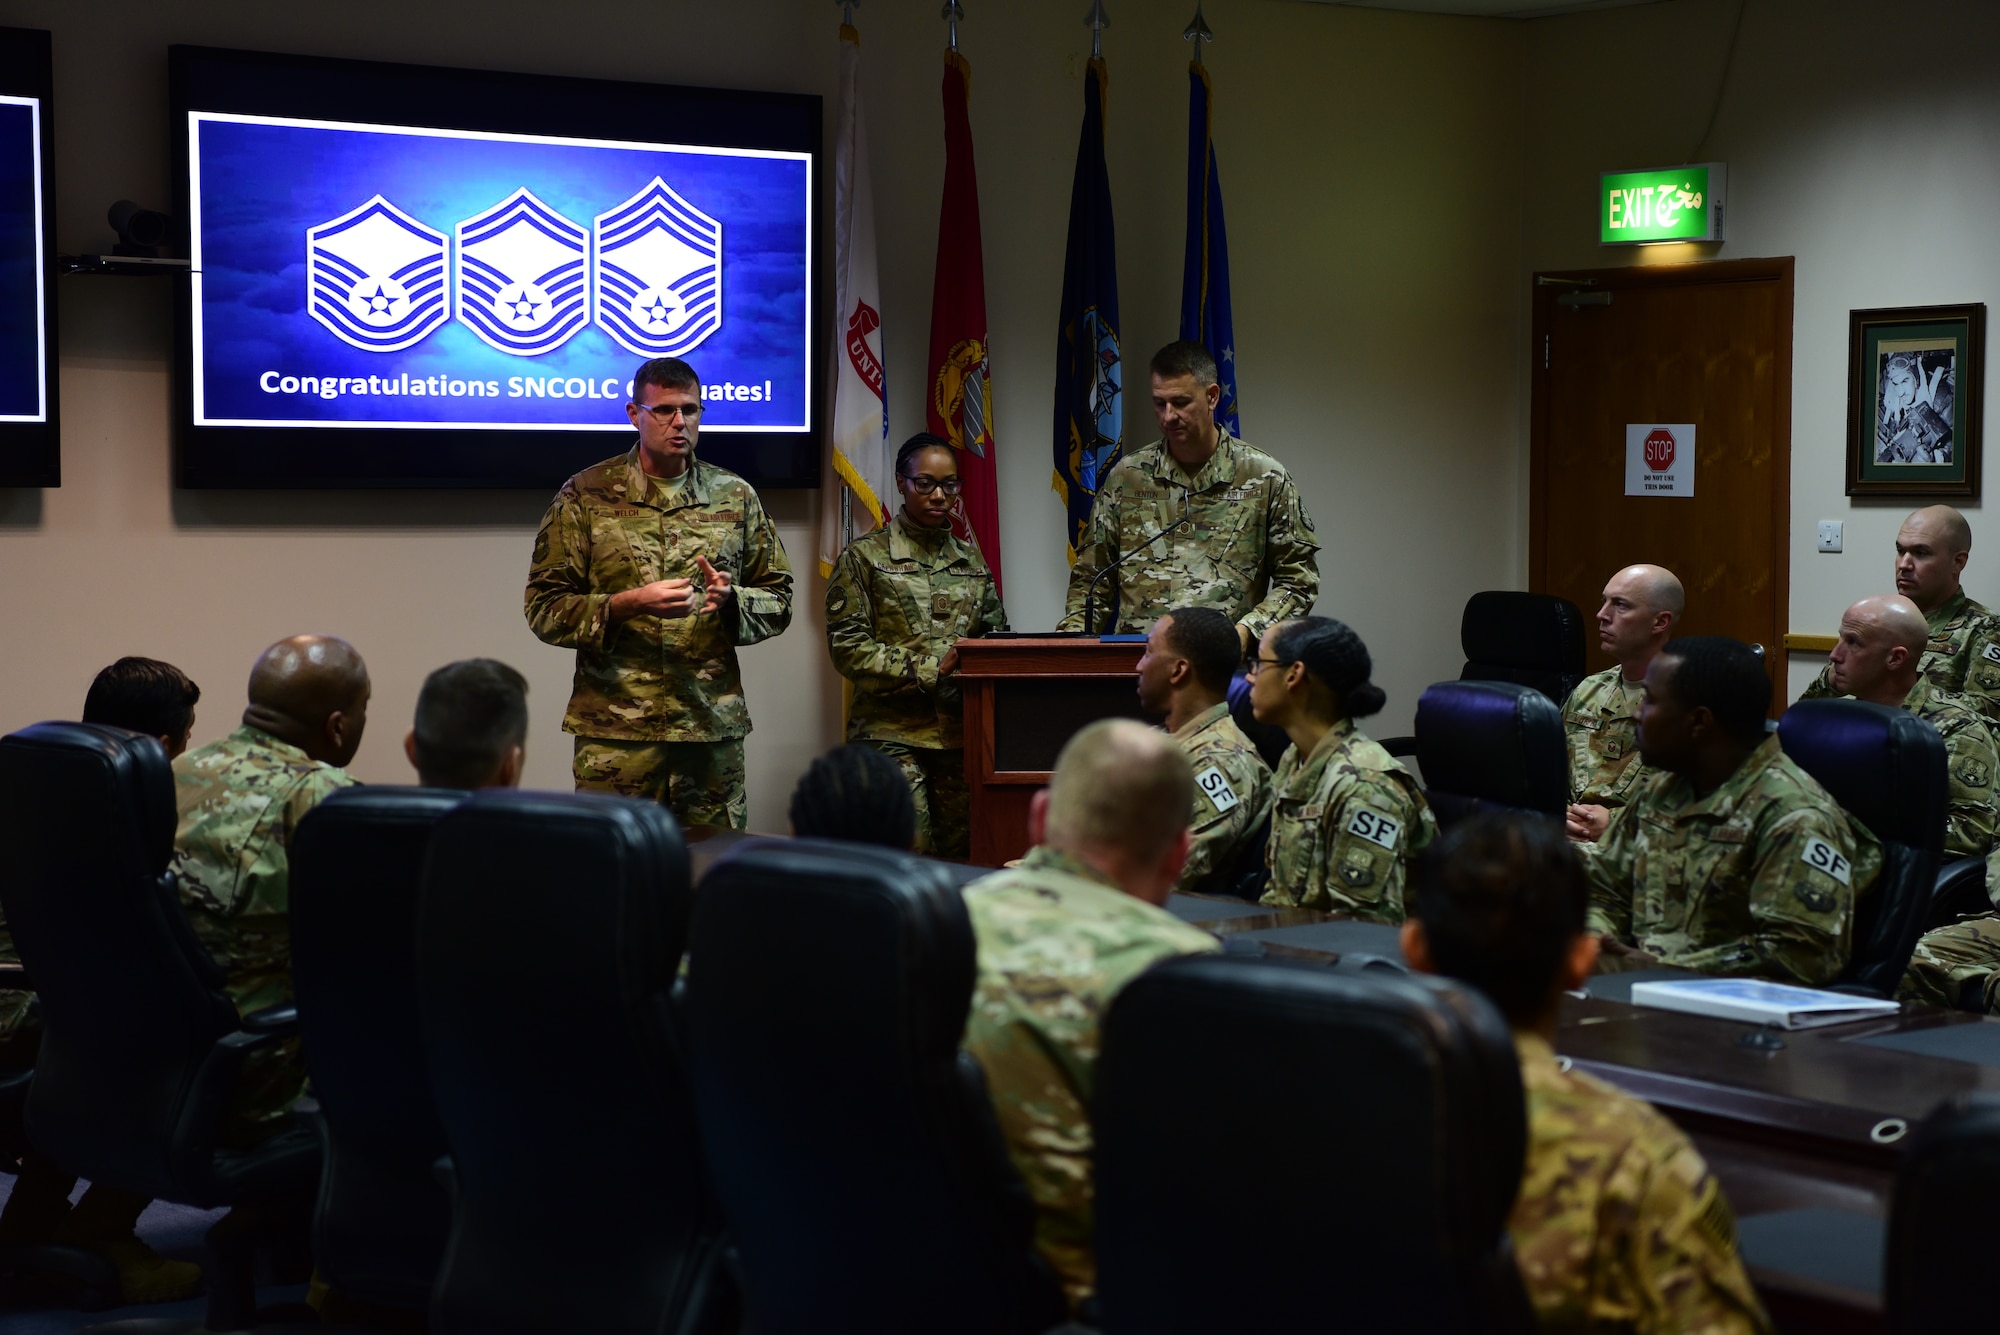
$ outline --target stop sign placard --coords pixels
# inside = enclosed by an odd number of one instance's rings
[[[1644,439],[1644,456],[1648,467],[1655,471],[1664,471],[1670,468],[1676,457],[1677,442],[1673,433],[1664,427],[1655,427]]]

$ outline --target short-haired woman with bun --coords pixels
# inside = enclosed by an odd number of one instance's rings
[[[1268,905],[1310,907],[1386,923],[1400,923],[1405,917],[1403,889],[1411,867],[1437,833],[1435,818],[1411,773],[1357,727],[1355,720],[1380,712],[1386,694],[1371,682],[1372,662],[1363,642],[1348,625],[1327,617],[1306,617],[1276,623],[1264,633],[1251,668],[1251,700],[1256,720],[1282,728],[1293,743],[1280,759],[1273,781],[1275,795],[1267,853],[1270,881],[1261,901]]]

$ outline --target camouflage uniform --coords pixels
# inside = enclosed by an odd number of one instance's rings
[[[1647,780],[1596,843],[1581,847],[1591,882],[1590,930],[1642,948],[1666,964],[1712,974],[1757,976],[1809,985],[1829,984],[1842,972],[1851,954],[1854,905],[1872,886],[1882,867],[1881,844],[1866,827],[1849,819],[1826,790],[1782,754],[1775,735],[1762,741],[1733,776],[1705,797],[1697,797],[1687,778],[1663,770]]]
[[[1897,991],[1897,998],[1947,1007],[1967,1006],[2000,1015],[2000,918],[1984,914],[1928,931],[1918,941]]]
[[[1437,834],[1436,820],[1410,772],[1347,719],[1331,728],[1303,763],[1295,744],[1282,755],[1273,781],[1274,795],[1267,855],[1271,883],[1259,901],[1267,905],[1315,908],[1381,922],[1400,923],[1404,917],[1403,887],[1408,871]]]
[[[940,661],[959,639],[1006,628],[1005,614],[994,581],[977,548],[946,530],[922,530],[900,514],[893,522],[853,541],[839,556],[829,578],[825,606],[829,650],[835,669],[853,684],[846,734],[850,741],[868,741],[897,761],[910,781],[918,815],[919,849],[963,859],[969,851],[968,797],[964,772],[962,702],[956,681],[938,676]]]
[[[1965,695],[1964,703],[1993,723],[2000,723],[2000,617],[1968,597],[1962,590],[1925,617],[1931,635],[1919,666],[1922,677],[1942,690]],[[1840,694],[1831,686],[1829,663],[1799,698],[1834,698]]]
[[[183,754],[173,762],[179,818],[171,864],[187,916],[204,947],[226,974],[225,989],[242,1015],[291,1002],[288,845],[301,818],[326,796],[355,782],[344,770],[310,759],[302,750],[246,724],[222,739]],[[281,1116],[303,1089],[305,1070],[296,1038],[253,1053],[246,1063],[228,1139],[255,1139],[256,1128]]]
[[[1717,1181],[1685,1135],[1652,1107],[1582,1072],[1564,1069],[1540,1035],[1516,1032],[1530,1129],[1522,1182],[1508,1225],[1519,1270],[1543,1330],[1722,1335],[1771,1329],[1736,1251],[1734,1217]]]
[[[1189,856],[1175,888],[1183,892],[1228,893],[1224,874],[1231,871],[1241,846],[1271,811],[1272,775],[1254,746],[1236,725],[1226,702],[1210,707],[1170,735],[1187,756],[1198,784],[1190,823],[1192,836]]]
[[[1131,558],[1098,587],[1093,617],[1102,627],[1117,584],[1118,625],[1141,631],[1176,606],[1213,607],[1248,629],[1254,643],[1272,623],[1309,613],[1319,588],[1315,531],[1295,485],[1283,465],[1223,430],[1215,453],[1190,479],[1159,441],[1123,458],[1110,472],[1097,494],[1085,543],[1075,554],[1061,630],[1081,630],[1088,587],[1096,574],[1118,556],[1180,517],[1183,496],[1189,504],[1186,522]]]
[[[1038,846],[1017,866],[969,885],[964,896],[977,938],[978,974],[963,1045],[981,1064],[1003,1134],[1037,1208],[1036,1245],[1061,1280],[1073,1306],[1094,1290],[1090,1108],[1099,1053],[1100,1022],[1117,992],[1148,967],[1170,957],[1218,950],[1218,940],[1123,892],[1092,867],[1050,847]]]
[[[1642,781],[1653,772],[1640,759],[1636,737],[1637,713],[1643,698],[1643,683],[1624,680],[1621,667],[1616,666],[1582,680],[1563,706],[1562,714],[1569,755],[1570,801],[1612,808],[1624,806]]]
[[[783,632],[792,615],[792,575],[775,527],[749,484],[735,474],[696,459],[678,489],[646,476],[634,450],[585,470],[565,482],[541,524],[525,596],[527,622],[541,641],[577,650],[573,692],[562,727],[578,737],[573,767],[578,786],[661,800],[685,823],[744,827],[743,739],[751,728],[735,650]],[[733,577],[733,603],[723,611],[678,618],[636,617],[614,627],[608,613],[612,595],[670,577],[700,580],[697,555]]]

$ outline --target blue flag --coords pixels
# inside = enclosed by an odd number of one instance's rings
[[[1111,198],[1104,154],[1104,98],[1109,74],[1102,58],[1091,59],[1086,77],[1084,118],[1073,182],[1058,338],[1054,425],[1054,489],[1063,499],[1067,512],[1066,536],[1072,561],[1085,533],[1097,490],[1122,452],[1122,402],[1116,262]]]
[[[1207,71],[1199,62],[1191,62],[1186,241],[1180,339],[1201,343],[1217,361],[1221,394],[1214,417],[1234,435],[1240,435],[1228,258],[1222,196],[1212,134],[1212,88]]]

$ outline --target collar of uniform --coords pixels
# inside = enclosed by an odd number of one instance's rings
[[[709,499],[701,461],[691,456],[687,480],[678,493],[670,497],[644,470],[640,460],[640,448],[636,440],[625,460],[625,494],[628,502],[669,511],[693,504],[706,505]]]
[[[1181,728],[1170,734],[1175,740],[1184,742],[1190,740],[1229,714],[1229,704],[1224,700],[1210,707],[1183,724]]]
[[[1676,818],[1707,814],[1727,819],[1732,813],[1736,801],[1753,787],[1762,773],[1783,756],[1778,736],[1772,734],[1765,737],[1733,775],[1704,798],[1686,804],[1675,814]],[[1686,778],[1678,778],[1678,784],[1687,784]]]
[[[1535,1071],[1557,1071],[1561,1069],[1557,1056],[1548,1040],[1538,1033],[1523,1029],[1516,1029],[1513,1033],[1514,1042],[1524,1077]]]
[[[1342,718],[1336,722],[1321,739],[1307,760],[1309,764],[1342,745],[1357,732],[1357,726],[1352,718]]]
[[[1970,603],[1969,597],[1961,586],[1946,602],[1926,615],[1927,628],[1935,636],[1966,612]]]
[[[1930,684],[1927,680],[1920,676],[1904,699],[1900,707],[1906,711],[1921,717],[1923,708],[1928,702],[1928,692]]]
[[[1235,468],[1235,439],[1226,427],[1217,423],[1219,436],[1216,450],[1190,480],[1173,457],[1164,440],[1155,443],[1157,455],[1149,461],[1151,473],[1157,479],[1178,484],[1185,483],[1191,493],[1201,493],[1233,479]]]
[[[286,759],[310,764],[314,762],[302,749],[252,725],[243,722],[231,735],[230,740],[277,752]]]
[[[1031,849],[1023,859],[1021,865],[1023,870],[1053,871],[1091,882],[1099,886],[1123,893],[1120,887],[1106,874],[1078,857],[1042,843]]]
[[[900,561],[913,559],[933,563],[943,560],[948,562],[953,556],[951,550],[953,535],[949,527],[939,531],[922,530],[908,522],[906,511],[898,511],[896,517],[888,527],[888,542],[892,559]]]

